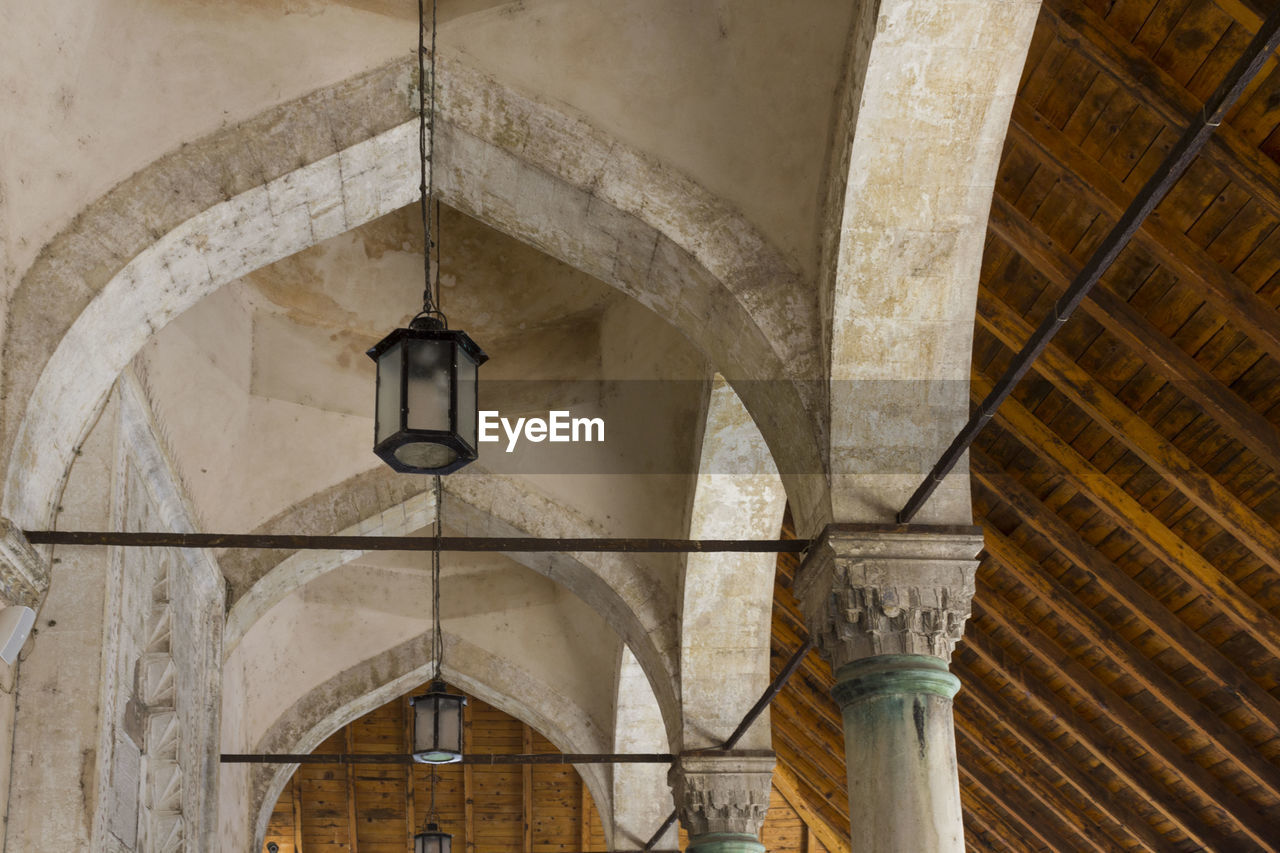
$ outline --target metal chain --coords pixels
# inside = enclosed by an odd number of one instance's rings
[[[435,546],[432,552],[431,572],[432,582],[434,680],[441,680],[444,647],[442,635],[440,612],[440,588],[442,524],[442,487],[440,475],[434,475],[434,484],[436,517],[435,524]]]

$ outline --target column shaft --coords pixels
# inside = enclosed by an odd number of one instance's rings
[[[851,847],[855,853],[964,853],[963,829],[952,715],[952,698],[960,684],[940,659],[916,655],[887,655],[860,660],[840,668],[834,694],[842,709],[849,780]]]

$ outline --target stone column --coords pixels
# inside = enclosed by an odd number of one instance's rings
[[[674,763],[668,776],[681,823],[690,837],[686,853],[765,853],[765,848],[759,839],[759,832],[768,810],[775,759],[772,753],[725,753],[683,753]]]
[[[947,664],[970,611],[978,553],[983,545],[980,528],[910,526],[896,529],[864,525],[829,525],[810,550],[794,585],[811,633],[836,674],[834,696],[843,711],[853,853],[963,853],[964,842],[951,702],[960,685]]]

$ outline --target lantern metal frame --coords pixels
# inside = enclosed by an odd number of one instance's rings
[[[434,317],[420,315],[411,322],[408,328],[395,329],[366,353],[378,366],[375,406],[375,437],[383,434],[383,426],[378,417],[382,409],[380,397],[385,393],[398,393],[398,422],[396,428],[374,446],[374,453],[397,472],[444,475],[455,471],[478,458],[479,394],[478,369],[489,357],[464,331],[447,329]],[[451,345],[448,368],[449,396],[448,429],[414,429],[409,426],[410,341],[446,342]],[[464,437],[460,432],[459,387],[459,351],[464,352],[475,365],[475,372],[470,380],[474,385],[475,410],[472,414],[472,435]],[[457,454],[446,465],[432,468],[410,465],[397,456],[398,449],[411,444],[432,444],[445,447]],[[384,389],[380,358],[397,344],[401,344],[399,363],[399,388]]]
[[[452,839],[452,834],[444,832],[439,828],[438,824],[433,821],[427,823],[423,831],[414,835],[414,853],[451,853]],[[435,846],[430,846],[433,839],[437,842]]]
[[[443,681],[434,680],[429,687],[427,693],[412,698],[409,703],[414,706],[413,757],[415,762],[434,765],[456,763],[462,761],[463,731],[463,708],[468,704],[466,695],[449,693]],[[442,700],[457,704],[456,717],[458,722],[456,736],[456,750],[441,745],[441,715],[440,711]],[[419,740],[417,704],[430,700],[436,705],[432,715],[433,727],[429,749],[418,749]]]

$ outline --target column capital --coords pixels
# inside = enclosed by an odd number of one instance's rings
[[[0,604],[25,606],[36,609],[48,586],[49,576],[47,561],[29,543],[22,531],[7,518],[0,517]]]
[[[829,524],[807,552],[793,587],[812,635],[834,670],[862,658],[884,655],[930,655],[948,662],[970,613],[978,555],[983,545],[981,528],[965,526]]]
[[[757,840],[769,806],[775,755],[771,752],[753,751],[749,753],[681,753],[673,764],[668,776],[681,823],[689,834],[691,842],[708,835],[723,836],[747,836]]]

